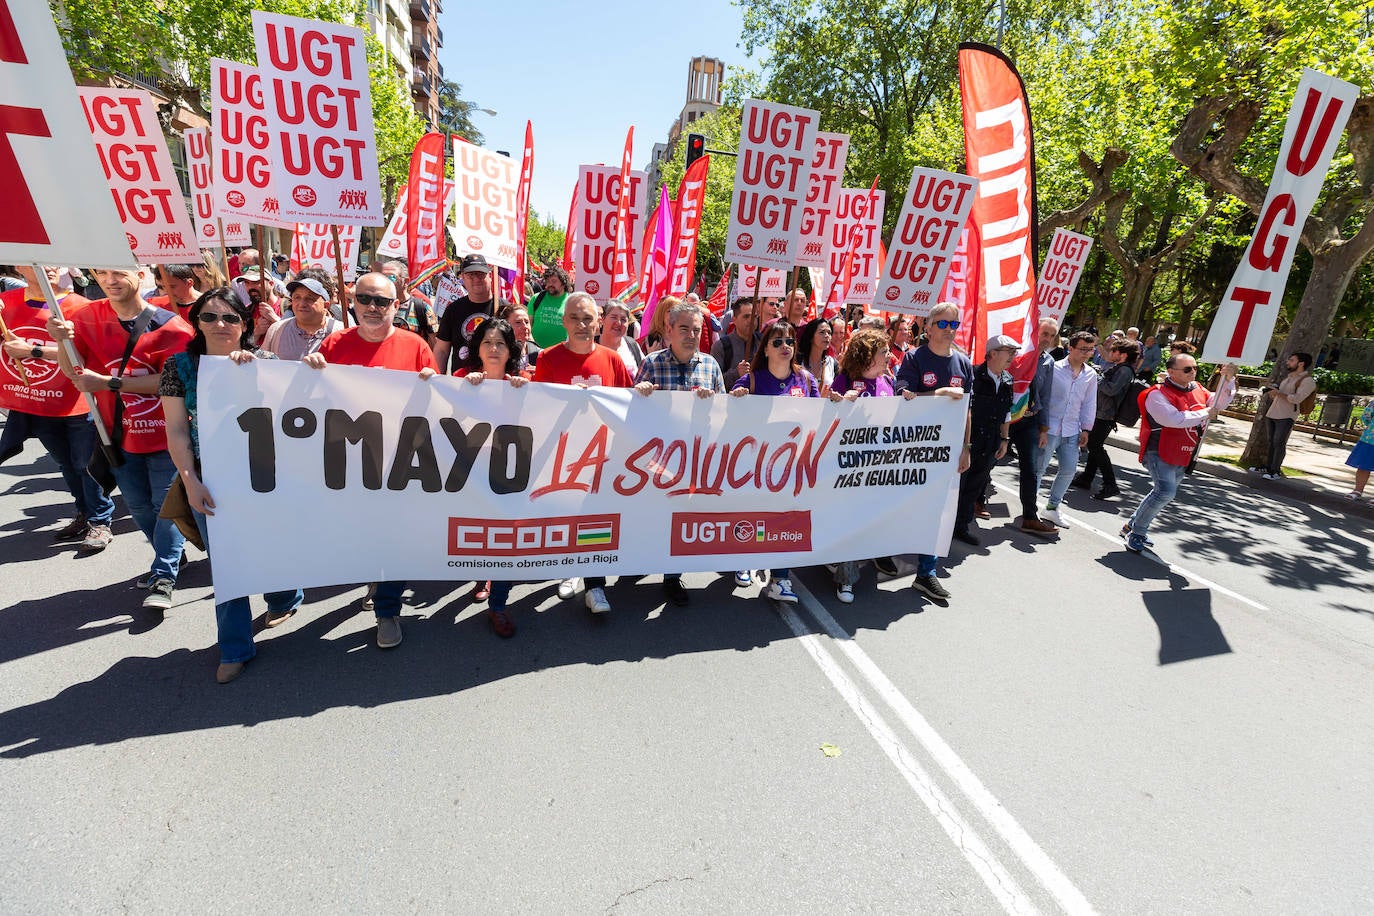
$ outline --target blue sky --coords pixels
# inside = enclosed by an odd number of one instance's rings
[[[741,11],[726,0],[704,0],[691,4],[598,0],[582,4],[540,0],[509,0],[486,3],[445,0],[440,20],[445,42],[439,53],[447,78],[461,83],[464,98],[497,112],[495,118],[479,112],[472,117],[490,149],[508,150],[516,159],[522,153],[525,120],[533,121],[535,154],[531,208],[540,214],[551,214],[560,225],[566,222],[569,201],[580,163],[618,164],[627,128],[635,126],[633,167],[645,168],[654,142],[663,142],[684,101],[689,60],[696,55],[716,56],[725,62],[727,78],[735,67],[750,65],[738,43],[742,27]]]

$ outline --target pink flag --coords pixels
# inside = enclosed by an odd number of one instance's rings
[[[532,122],[527,120],[520,178],[516,201],[516,262],[515,275],[512,282],[516,297],[515,301],[523,303],[524,299],[525,276],[527,256],[526,243],[529,212],[529,199],[534,157]]]
[[[577,226],[580,183],[575,183],[571,199],[566,232],[562,267],[569,272],[575,270],[578,244],[578,233]]]
[[[673,230],[672,204],[666,186],[662,184],[651,253],[645,257],[649,264],[646,273],[648,280],[642,292],[646,304],[642,320],[643,327],[647,330],[651,326],[657,303],[666,295],[670,278],[670,250],[672,246]]]

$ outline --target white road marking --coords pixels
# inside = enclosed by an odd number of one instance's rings
[[[930,775],[862,693],[854,682],[822,647],[816,634],[810,630],[791,607],[773,601],[776,609],[798,640],[849,706],[905,780],[931,813],[1008,914],[1038,914],[1039,910],[960,813],[953,803],[934,782]]]
[[[1140,553],[1138,556],[1163,566],[1169,571],[1185,578],[1199,585],[1260,611],[1270,611],[1268,607],[1175,564],[1171,563],[1152,553]],[[1114,544],[1121,545],[1123,540],[1118,536],[1103,531],[1091,525],[1080,516],[1066,514],[1062,503],[1058,510],[1075,525]],[[1017,495],[1018,490],[994,481],[993,485],[1000,491],[1013,496]]]
[[[939,767],[954,783],[1066,913],[1082,916],[1095,913],[1094,908],[1072,882],[1028,834],[922,715],[829,613],[804,584],[794,578],[792,586],[807,609],[869,684],[894,712]]]

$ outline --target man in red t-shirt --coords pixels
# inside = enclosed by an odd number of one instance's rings
[[[201,295],[201,291],[196,288],[196,277],[190,265],[158,265],[155,269],[159,284],[165,295],[151,296],[147,300],[150,304],[173,311],[183,318],[187,318],[191,307]]]
[[[584,388],[596,386],[631,388],[634,382],[624,362],[617,352],[595,342],[598,311],[594,299],[584,291],[569,294],[564,305],[563,324],[568,336],[565,341],[541,351],[535,368],[534,381],[574,385]],[[587,577],[585,601],[592,613],[606,613],[611,609],[604,592],[605,577]],[[571,598],[582,584],[580,576],[562,580],[557,592],[563,600]]]
[[[185,349],[193,336],[192,328],[175,313],[146,303],[138,294],[145,271],[97,269],[95,278],[108,298],[95,301],[64,323],[50,316],[47,330],[56,341],[71,339],[85,366],[73,367],[64,348],[57,350],[59,363],[79,391],[94,393],[101,413],[123,455],[123,464],[111,469],[131,515],[155,549],[151,570],[136,583],[150,590],[143,607],[161,611],[169,610],[185,541],[174,522],[157,517],[177,472],[168,450],[161,401],[157,393],[164,362]],[[132,334],[141,329],[126,361],[125,354]],[[118,412],[120,423],[112,423]]]
[[[57,464],[76,505],[76,517],[53,535],[56,543],[79,542],[81,551],[102,551],[110,542],[109,526],[115,503],[85,470],[96,444],[96,433],[88,415],[88,404],[57,364],[57,346],[47,329],[48,303],[32,266],[20,265],[16,269],[28,288],[6,293],[0,306],[9,334],[3,345],[5,358],[0,363],[0,406],[9,412],[0,443],[0,463],[18,453],[29,436],[37,437]],[[64,315],[75,316],[91,303],[81,295],[57,293]],[[57,268],[45,267],[45,273],[54,289],[60,275]]]
[[[359,278],[354,286],[353,297],[358,323],[356,327],[338,331],[326,338],[318,351],[304,357],[303,363],[316,369],[325,369],[330,363],[417,372],[423,380],[436,375],[438,365],[430,348],[420,336],[395,327],[393,323],[396,313],[396,287],[386,274],[371,272]],[[392,648],[400,644],[402,637],[399,615],[406,583],[402,581],[378,582],[372,599],[377,620],[377,643],[380,649]]]

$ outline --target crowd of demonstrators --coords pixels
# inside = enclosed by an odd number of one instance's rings
[[[1287,374],[1277,386],[1267,385],[1263,389],[1269,395],[1268,405],[1263,414],[1269,442],[1266,465],[1250,469],[1270,480],[1281,479],[1283,462],[1286,456],[1287,445],[1293,428],[1300,416],[1300,405],[1315,397],[1316,381],[1311,373],[1312,357],[1310,353],[1298,352],[1289,356],[1286,361]]]
[[[1086,443],[1087,457],[1083,470],[1071,481],[1074,487],[1091,490],[1096,475],[1100,472],[1103,486],[1092,496],[1098,499],[1109,499],[1119,496],[1121,492],[1116,482],[1115,471],[1106,449],[1107,438],[1116,426],[1116,419],[1123,400],[1129,394],[1131,382],[1137,377],[1135,367],[1140,355],[1139,342],[1130,339],[1129,332],[1127,338],[1113,343],[1107,357],[1107,365],[1097,385],[1096,400],[1096,417]]]

